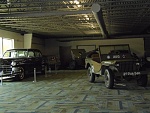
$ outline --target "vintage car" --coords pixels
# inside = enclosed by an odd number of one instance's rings
[[[130,81],[131,80],[136,79],[139,86],[143,86],[144,87],[147,85],[148,79],[147,73],[144,68],[144,64],[135,54],[131,54],[130,48],[128,44],[124,44],[122,45],[103,45],[99,46],[99,48],[90,52],[85,60],[85,68],[87,68],[87,72],[89,79],[90,82],[94,82],[95,81],[95,77],[99,77],[100,75],[104,77],[105,85],[106,87],[110,89],[114,87],[114,82]]]
[[[11,50],[7,50],[3,55],[3,58],[0,59],[0,69],[1,73],[3,70],[3,75],[1,76],[6,77],[15,78],[17,80],[22,80],[26,77],[32,74],[30,73],[34,73],[35,68],[36,69],[36,73],[40,73],[45,74],[45,73],[48,68],[47,63],[44,57],[43,57],[41,52],[39,51],[41,50],[35,49],[9,49]]]
[[[60,60],[58,56],[54,55],[50,55],[46,56],[48,63],[49,66],[51,70],[58,70],[60,66],[61,62],[60,64]]]
[[[79,69],[84,68],[85,63],[86,53],[85,49],[71,49],[71,59],[69,65],[69,69]]]

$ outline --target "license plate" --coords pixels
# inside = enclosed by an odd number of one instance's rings
[[[132,76],[141,75],[141,72],[125,72],[124,71],[123,76]]]

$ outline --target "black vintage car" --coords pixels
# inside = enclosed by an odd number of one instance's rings
[[[7,50],[3,55],[3,57],[4,58],[0,59],[0,71],[1,71],[3,75],[1,76],[5,77],[9,77],[14,78],[18,80],[22,80],[26,77],[30,75],[32,74],[30,73],[34,73],[34,69],[36,69],[36,73],[40,73],[45,74],[45,73],[48,68],[46,60],[42,55],[43,54],[39,51],[41,50],[35,49],[9,49],[11,50]]]

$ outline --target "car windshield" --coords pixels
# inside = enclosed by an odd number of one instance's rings
[[[99,46],[100,53],[103,54],[111,54],[112,52],[112,54],[116,52],[117,51],[120,53],[124,54],[129,53],[130,53],[130,50],[128,45],[107,45],[105,46]]]
[[[16,58],[27,57],[27,51],[25,50],[15,50],[9,51],[9,50],[5,52],[3,56],[3,58]]]

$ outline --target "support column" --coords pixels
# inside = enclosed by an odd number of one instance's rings
[[[30,34],[24,34],[24,48],[31,48],[32,44],[32,33],[28,33]]]

